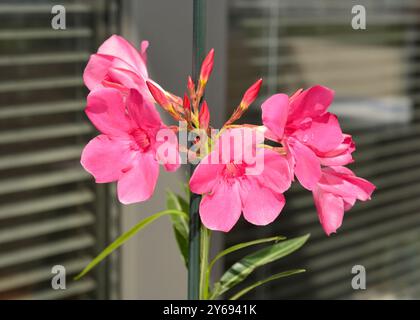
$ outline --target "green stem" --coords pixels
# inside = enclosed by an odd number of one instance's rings
[[[200,300],[207,300],[209,292],[209,273],[207,272],[208,268],[209,256],[210,243],[211,231],[203,226],[202,225],[201,232],[201,252],[200,257],[201,255],[200,264]]]
[[[189,214],[190,218],[188,272],[188,300],[195,300],[199,299],[200,295],[200,231],[199,204],[202,196],[192,193],[191,192]],[[205,43],[205,0],[193,0],[193,57],[192,72],[193,79],[196,83],[199,76],[201,63],[204,57]],[[191,164],[191,176],[194,171],[195,167]]]

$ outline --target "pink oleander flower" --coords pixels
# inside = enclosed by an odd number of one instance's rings
[[[333,100],[334,94],[332,90],[318,85],[303,91],[299,91],[290,98],[284,94],[276,94],[267,99],[262,105],[262,117],[263,123],[268,130],[267,137],[280,143],[287,149],[290,165],[302,186],[309,190],[313,189],[321,177],[321,164],[327,164],[344,165],[352,161],[351,153],[355,149],[349,135],[343,135],[336,116],[326,111]]]
[[[89,94],[85,111],[90,120],[101,133],[87,144],[82,153],[81,160],[82,166],[95,177],[97,183],[105,183],[118,181],[117,190],[119,199],[123,204],[128,204],[148,200],[152,195],[159,175],[159,163],[163,163],[167,171],[175,171],[179,166],[178,144],[176,135],[163,124],[158,113],[153,104],[144,99],[140,93],[133,89],[129,91],[127,97],[118,90],[113,88],[97,88]]]
[[[248,128],[228,129],[218,140],[212,152],[205,157],[196,168],[190,180],[190,188],[192,192],[203,195],[199,210],[202,223],[209,229],[229,232],[238,220],[242,212],[246,220],[256,225],[266,225],[274,221],[286,203],[283,194],[291,185],[291,175],[286,158],[273,150],[265,148],[255,149],[256,144],[245,136],[245,130],[254,130]],[[244,137],[232,145],[231,140],[235,135]],[[252,162],[246,155],[254,148],[254,157]],[[258,164],[262,165],[259,172],[252,172]],[[228,143],[233,147],[224,149]]]
[[[366,180],[358,177],[349,169],[341,166],[336,166],[322,169],[322,175],[316,186],[312,191],[320,222],[327,235],[335,232],[341,226],[344,214],[344,212],[348,210],[354,205],[356,200],[364,201],[369,200],[375,188],[373,184]]]
[[[148,78],[146,51],[149,45],[148,41],[142,41],[140,52],[126,40],[122,37],[117,35],[113,35],[100,46],[97,53],[91,56],[85,69],[83,77],[85,84],[89,90],[102,87],[113,87],[127,93],[130,88],[135,89],[141,93],[146,100],[154,101],[146,85]]]

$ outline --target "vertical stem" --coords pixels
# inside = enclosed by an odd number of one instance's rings
[[[201,199],[200,195],[191,193],[189,210],[190,220],[188,272],[188,299],[192,300],[196,300],[200,298],[200,232],[199,204]],[[197,83],[200,70],[200,65],[204,57],[205,43],[205,0],[193,0],[193,58],[192,71],[193,80]],[[191,164],[191,176],[194,171],[195,166]]]
[[[209,280],[209,273],[207,272],[208,266],[209,260],[208,262],[210,243],[210,239],[211,231],[202,225],[201,232],[201,253],[200,276],[200,300],[208,300]]]

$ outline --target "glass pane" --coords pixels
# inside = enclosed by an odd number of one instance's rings
[[[268,228],[260,228],[244,223],[226,238],[227,245],[264,235],[279,234],[289,236],[311,233],[310,241],[301,251],[283,262],[261,269],[251,281],[291,267],[308,269],[305,274],[268,284],[246,298],[420,298],[420,286],[417,281],[420,277],[420,212],[420,156],[420,124],[418,120],[419,97],[417,93],[419,84],[419,41],[420,1],[356,1],[366,9],[366,29],[353,29],[352,22],[358,13],[351,13],[355,2],[343,0],[295,0],[291,1],[269,0],[229,0],[228,95],[228,106],[236,106],[244,90],[260,75],[264,80],[264,88],[260,100],[248,114],[247,122],[260,122],[260,103],[275,91],[291,94],[298,89],[320,84],[335,89],[335,100],[330,110],[337,114],[345,132],[350,133],[356,142],[355,164],[350,166],[357,174],[373,182],[378,187],[371,202],[358,204],[345,215],[343,226],[334,235],[327,237],[320,226],[311,193],[302,188],[294,187],[286,193],[287,205],[277,221]],[[367,290],[354,290],[351,285],[352,269],[356,265],[365,266],[367,274]],[[227,267],[238,258],[233,255],[226,262]]]

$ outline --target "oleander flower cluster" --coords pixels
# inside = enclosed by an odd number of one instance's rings
[[[290,96],[277,92],[261,104],[262,117],[261,125],[237,124],[238,120],[256,100],[262,84],[261,78],[248,88],[233,113],[220,130],[212,127],[210,121],[212,108],[204,98],[205,89],[214,66],[214,50],[210,51],[202,64],[200,75],[196,82],[189,76],[183,98],[164,89],[156,82],[149,78],[147,67],[147,54],[148,42],[142,42],[139,51],[122,37],[114,35],[104,42],[97,52],[91,56],[84,73],[84,81],[90,91],[85,112],[100,134],[89,142],[84,149],[81,158],[82,166],[94,176],[97,183],[117,182],[118,199],[126,205],[147,200],[153,195],[161,166],[168,171],[176,171],[185,160],[198,164],[190,179],[190,191],[202,195],[199,211],[202,223],[209,229],[227,232],[233,228],[242,215],[250,223],[261,226],[273,223],[284,208],[286,201],[284,194],[296,179],[303,187],[312,193],[321,225],[328,236],[341,226],[345,212],[351,208],[357,200],[364,201],[369,200],[375,188],[372,183],[355,175],[346,165],[352,163],[355,146],[351,136],[342,132],[337,116],[327,110],[334,99],[334,90],[318,85],[305,90],[300,89]],[[175,126],[164,123],[157,109],[157,105],[179,124]],[[193,135],[189,142],[181,141],[184,134]]]

